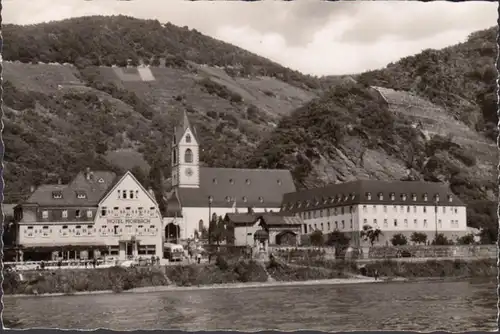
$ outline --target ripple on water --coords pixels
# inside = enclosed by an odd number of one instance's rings
[[[292,286],[232,289],[177,291],[130,294],[19,298],[4,298],[4,319],[6,326],[13,328],[63,328],[82,329],[109,328],[118,330],[153,329],[208,330],[233,329],[247,331],[271,329],[290,331],[303,329],[329,331],[372,330],[408,330],[423,331],[444,330],[449,331],[496,330],[496,282],[471,283],[465,282],[429,282],[347,285]]]

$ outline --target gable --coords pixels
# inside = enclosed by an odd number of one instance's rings
[[[130,172],[127,172],[115,185],[107,194],[99,204],[101,206],[108,207],[117,206],[126,202],[130,205],[135,203],[139,206],[144,207],[156,207],[157,203],[151,195],[137,180]],[[126,197],[122,196],[125,191]]]
[[[179,145],[198,145],[198,144],[194,135],[191,130],[191,129],[188,128],[184,133],[181,138],[179,142]],[[190,142],[189,140],[190,138]]]

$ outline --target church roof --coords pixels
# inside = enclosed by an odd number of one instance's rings
[[[445,184],[441,183],[414,181],[392,181],[370,180],[357,180],[357,181],[335,184],[324,187],[311,189],[289,193],[283,196],[282,211],[290,212],[292,213],[331,207],[362,204],[408,205],[434,205],[437,194],[440,205],[453,206],[461,206],[465,205]]]
[[[235,201],[237,207],[280,208],[284,194],[292,192],[296,190],[290,171],[286,170],[253,169],[214,168],[200,167],[200,188],[178,188],[178,194],[180,202],[183,207],[208,207],[210,195],[212,199],[212,207],[232,207]]]
[[[179,125],[177,126],[176,127],[174,132],[175,138],[178,142],[182,137],[187,129],[191,129],[192,134],[196,142],[199,142],[197,138],[196,130],[191,125],[188,117],[186,111],[183,112],[183,117]]]
[[[280,212],[266,212],[264,213],[227,213],[225,218],[231,222],[236,225],[247,225],[255,223],[256,221],[260,219],[268,226],[287,226],[291,225],[300,226],[303,222],[301,218],[291,215]]]
[[[182,217],[182,210],[180,202],[177,193],[177,192],[174,188],[174,190],[170,195],[167,200],[166,207],[167,205],[166,216],[167,217]]]

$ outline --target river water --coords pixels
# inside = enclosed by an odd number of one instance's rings
[[[444,330],[448,331],[497,330],[497,308],[496,279],[476,281],[403,282],[350,285],[319,285],[175,291],[160,292],[48,297],[5,297],[3,316],[5,326],[12,328],[56,328],[85,329],[106,328],[118,330],[148,329],[214,330],[229,329],[245,331],[272,329],[291,331],[303,329],[329,331],[372,330],[416,330],[425,331]]]

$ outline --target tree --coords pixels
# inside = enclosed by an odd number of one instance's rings
[[[407,245],[408,242],[406,236],[400,233],[397,233],[399,234],[395,234],[391,239],[391,243],[394,245],[392,246],[400,246]]]
[[[440,233],[441,234],[438,234],[432,242],[432,245],[453,245],[453,241],[447,238],[444,234]]]
[[[337,230],[334,230],[334,231],[328,234],[328,237],[326,243],[327,245],[336,247],[335,248],[335,252],[336,256],[341,256],[345,251],[348,248],[350,240],[345,234]]]
[[[215,242],[218,246],[222,242],[230,243],[232,240],[232,236],[225,221],[224,220],[221,216],[217,217],[215,214],[215,217],[211,220],[212,227],[210,230],[211,236],[210,238],[212,242]]]
[[[460,245],[469,245],[474,244],[475,240],[474,239],[474,235],[472,234],[468,234],[463,236],[462,237],[458,238],[457,243]]]
[[[369,241],[371,246],[373,246],[376,240],[378,242],[380,235],[383,235],[382,231],[378,228],[374,229],[369,225],[364,225],[360,235],[361,238],[366,241]]]
[[[323,234],[320,230],[315,230],[315,231],[311,233],[310,238],[311,244],[315,246],[320,246],[324,245],[324,241]]]
[[[140,167],[138,166],[134,166],[131,170],[131,172],[137,180],[142,186],[147,188],[149,185],[147,182],[147,177]]]
[[[413,232],[410,239],[413,242],[417,244],[426,244],[427,240],[427,236],[425,233],[417,232]]]

